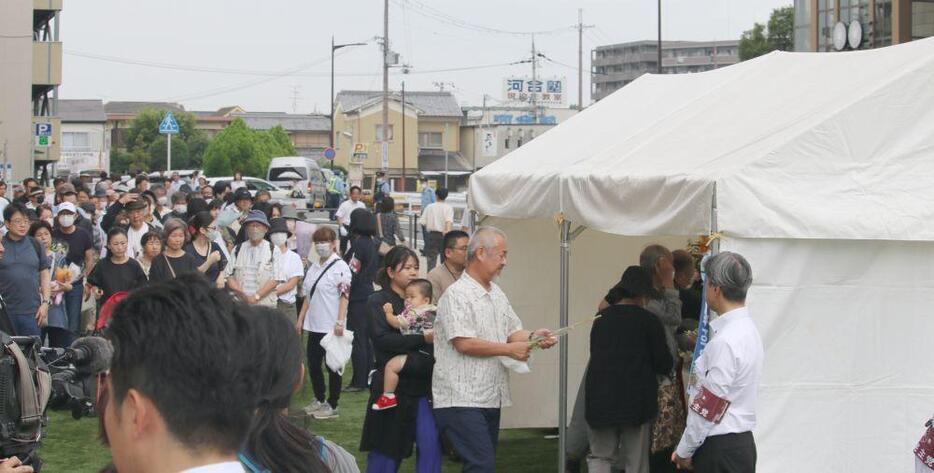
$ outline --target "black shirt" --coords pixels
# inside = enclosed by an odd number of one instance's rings
[[[183,274],[190,273],[199,273],[198,269],[198,265],[192,255],[185,253],[180,257],[170,257],[163,253],[153,259],[150,271],[149,280],[154,283],[164,281],[171,280]]]
[[[92,285],[101,289],[103,293],[99,303],[104,304],[114,293],[124,291],[131,291],[147,284],[147,278],[139,262],[133,259],[129,259],[123,264],[114,264],[109,257],[100,260],[89,275],[87,282]]]
[[[360,302],[368,300],[373,291],[373,285],[380,261],[377,242],[373,237],[357,235],[352,238],[350,247],[344,256],[344,260],[348,263],[353,273],[349,301],[354,302]]]
[[[83,268],[85,261],[85,255],[87,250],[94,248],[92,235],[82,228],[75,226],[73,232],[69,234],[64,233],[61,228],[56,228],[52,234],[53,239],[57,240],[67,245],[68,251],[66,257],[67,262]]]
[[[590,337],[590,348],[591,356],[585,380],[585,418],[591,426],[599,428],[618,426],[638,426],[652,419],[657,413],[657,375],[670,373],[673,363],[666,341],[664,329],[657,317],[643,308],[635,305],[613,305],[600,312],[601,316],[594,322]]]
[[[197,268],[204,264],[211,252],[217,251],[221,256],[220,261],[210,266],[208,270],[204,274],[212,282],[216,281],[218,276],[226,267],[228,262],[223,252],[217,243],[213,242],[212,241],[207,255],[202,256],[195,248],[193,243],[189,242],[185,247],[185,252],[192,256],[194,258]]]

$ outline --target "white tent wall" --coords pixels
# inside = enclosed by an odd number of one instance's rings
[[[916,242],[744,239],[726,238],[720,248],[747,256],[754,271],[754,284],[746,301],[765,344],[765,361],[759,393],[757,440],[760,472],[840,472],[855,473],[911,471],[913,463],[911,452],[934,405],[934,372],[931,351],[934,318],[930,313],[934,304],[934,242]]]
[[[489,217],[482,224],[494,226],[507,233],[509,249],[507,266],[498,281],[526,329],[558,328],[559,314],[559,254],[560,226],[552,219],[515,220]],[[573,323],[594,315],[599,301],[618,280],[627,266],[637,264],[639,252],[648,244],[659,243],[675,249],[685,247],[689,237],[627,237],[586,230],[571,245],[570,302],[569,321]],[[502,410],[502,428],[553,427],[558,426],[558,351],[556,347],[550,350],[534,352],[531,364],[532,372],[524,375],[511,374],[510,383],[513,406]],[[568,414],[569,418],[581,378],[589,356],[589,341],[590,325],[583,325],[569,334]]]

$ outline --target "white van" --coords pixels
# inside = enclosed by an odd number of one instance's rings
[[[308,208],[319,208],[324,206],[326,202],[327,183],[322,172],[315,159],[307,157],[293,156],[291,157],[276,157],[271,160],[267,174],[267,181],[283,189],[296,190],[303,192],[308,202]]]

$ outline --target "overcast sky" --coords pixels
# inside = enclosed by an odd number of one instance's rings
[[[383,2],[379,0],[94,0],[66,2],[62,15],[61,35],[65,51],[61,98],[181,102],[187,110],[212,110],[229,105],[239,105],[250,111],[282,111],[304,113],[328,111],[330,38],[333,34],[338,42],[369,42],[366,46],[338,50],[336,89],[381,89],[380,53],[374,37],[382,34]],[[589,103],[588,51],[595,46],[656,37],[656,2],[651,0],[390,0],[390,45],[412,69],[407,76],[393,69],[389,85],[396,90],[405,79],[407,90],[437,90],[436,81],[453,91],[461,104],[479,105],[485,93],[502,100],[502,77],[532,73],[529,64],[503,65],[530,57],[530,35],[495,33],[542,31],[535,38],[537,49],[556,62],[541,62],[544,76],[567,76],[573,104],[577,96],[577,30],[577,8],[583,8],[584,24],[595,25],[584,34],[584,102]],[[765,22],[773,8],[792,4],[790,0],[663,0],[663,36],[671,40],[712,40],[735,39],[755,22]]]

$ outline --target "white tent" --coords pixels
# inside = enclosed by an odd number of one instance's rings
[[[510,260],[501,282],[527,327],[558,326],[560,307],[572,323],[592,313],[597,302],[650,240],[682,248],[688,238],[718,230],[724,235],[721,248],[746,255],[756,276],[748,302],[767,349],[758,410],[759,472],[837,472],[909,471],[913,464],[911,451],[934,404],[934,316],[928,313],[934,306],[934,38],[876,50],[842,53],[776,53],[708,73],[643,77],[475,174],[470,181],[470,204],[487,223],[502,227],[510,237]],[[504,426],[553,426],[558,424],[559,354],[547,352],[537,355],[533,374],[512,377],[515,406],[504,411]],[[568,397],[572,404],[587,356],[587,327],[568,337]]]

